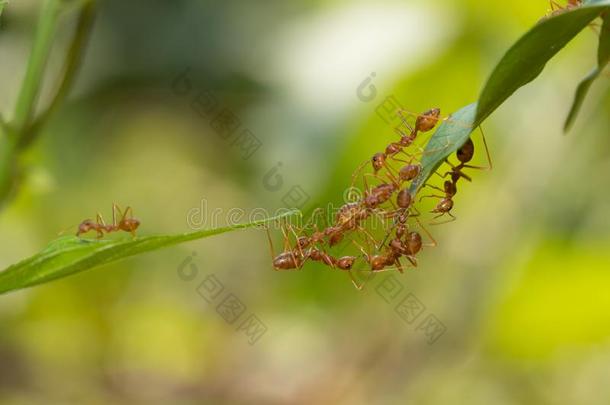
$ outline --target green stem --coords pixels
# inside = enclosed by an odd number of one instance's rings
[[[8,2],[6,1],[4,1],[0,0],[0,15],[1,17],[4,8]]]
[[[15,137],[19,138],[23,130],[28,124],[33,114],[41,87],[46,64],[52,45],[56,28],[58,24],[58,19],[61,9],[62,0],[46,0],[43,5],[43,9],[40,16],[32,50],[28,64],[27,70],[17,102],[13,119],[12,126],[14,130]]]
[[[64,65],[62,78],[55,94],[47,110],[38,117],[28,128],[24,129],[24,133],[20,137],[20,142],[19,147],[25,147],[31,143],[44,125],[62,104],[66,98],[73,85],[79,69],[81,65],[81,61],[84,54],[94,20],[95,10],[95,3],[92,1],[84,3],[79,13],[77,26],[68,51]]]

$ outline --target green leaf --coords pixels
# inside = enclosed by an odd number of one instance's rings
[[[590,2],[582,6],[543,20],[535,26],[522,37],[509,49],[495,68],[480,94],[478,111],[475,121],[476,125],[480,124],[498,107],[519,88],[535,79],[542,71],[549,60],[603,11],[610,6],[610,0],[601,0]]]
[[[420,174],[411,185],[410,192],[414,196],[418,189],[423,185],[430,176],[443,162],[447,156],[454,152],[466,142],[474,127],[474,121],[477,109],[477,103],[472,103],[454,113],[444,120],[438,128],[427,144],[424,153],[421,163],[422,168]]]
[[[610,61],[610,15],[607,11],[603,18],[603,22],[602,29],[600,34],[598,52],[598,64],[581,82],[578,86],[575,94],[572,106],[569,112],[564,125],[564,131],[567,132],[573,124],[581,108],[588,91],[592,84],[600,75],[606,66]]]
[[[610,10],[610,0],[591,0],[582,6],[542,20],[515,43],[506,53],[494,69],[480,94],[478,102],[466,106],[454,113],[439,126],[426,146],[422,160],[422,172],[409,188],[413,196],[448,156],[464,144],[474,128],[478,126],[509,97],[519,88],[535,79],[542,71],[549,60],[594,19],[604,12]],[[606,55],[604,50],[602,56]]]
[[[296,214],[299,211],[290,211],[264,220],[259,220],[248,223],[175,235],[145,236],[141,237],[112,240],[83,239],[73,236],[61,237],[51,242],[47,247],[37,254],[9,267],[0,274],[0,294],[19,289],[32,286],[68,276],[72,274],[143,253],[239,229],[250,228]]]

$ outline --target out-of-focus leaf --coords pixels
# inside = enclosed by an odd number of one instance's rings
[[[426,146],[422,160],[422,170],[419,177],[411,185],[410,192],[414,195],[446,158],[464,144],[474,128],[478,126],[498,107],[519,88],[535,79],[542,71],[547,62],[585,27],[602,13],[610,11],[610,0],[591,0],[584,5],[544,19],[537,24],[511,47],[496,66],[481,92],[478,102],[466,106],[454,113],[440,125]],[[604,46],[604,51],[599,54],[605,58],[607,45],[605,41],[600,47]],[[586,88],[581,90],[586,93]]]
[[[72,274],[132,256],[186,242],[240,229],[255,227],[296,213],[299,211],[290,211],[268,219],[255,221],[248,223],[175,235],[167,235],[149,236],[112,240],[98,240],[84,239],[73,236],[66,236],[51,242],[45,249],[31,257],[9,267],[0,274],[0,293],[3,293],[43,283],[68,276]]]
[[[476,126],[481,123],[499,106],[519,88],[535,79],[542,71],[548,61],[585,27],[605,10],[610,7],[610,0],[598,0],[543,20],[536,25],[522,37],[509,49],[495,68],[483,89],[479,98],[478,109],[475,121]]]
[[[586,76],[577,87],[572,106],[564,124],[564,131],[568,131],[573,124],[578,114],[590,87],[594,81],[598,78],[610,61],[610,15],[607,11],[603,16],[603,22],[599,40],[598,55],[598,62],[597,67]]]
[[[0,15],[1,17],[4,8],[8,2],[5,0],[0,0]]]

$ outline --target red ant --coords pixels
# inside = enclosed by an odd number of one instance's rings
[[[432,130],[436,125],[439,120],[440,112],[440,108],[434,108],[417,115],[414,129],[408,124],[403,114],[407,110],[400,110],[398,111],[403,123],[410,131],[408,135],[397,128],[395,129],[400,136],[399,142],[393,142],[388,145],[383,153],[381,152],[374,154],[370,161],[374,171],[370,174],[378,179],[378,172],[385,167],[387,172],[387,175],[391,182],[397,185],[399,184],[394,173],[396,171],[386,162],[390,158],[399,161],[404,161],[395,157],[399,152],[404,152],[404,148],[409,147],[415,140],[419,132],[426,132]],[[358,167],[352,176],[352,186],[353,186],[360,171],[370,162],[366,161]]]
[[[119,231],[123,231],[130,232],[134,238],[135,236],[135,230],[140,226],[140,221],[133,217],[133,211],[131,207],[127,207],[123,213],[117,205],[113,203],[113,221],[111,225],[106,225],[100,213],[97,212],[96,223],[89,219],[84,220],[78,227],[78,230],[75,236],[79,236],[91,230],[95,230],[97,233],[97,239],[103,237],[104,233],[109,233]],[[121,218],[117,224],[117,211]],[[128,213],[132,214],[127,218]]]
[[[549,0],[549,4],[551,8],[551,12],[549,16],[554,16],[576,8],[582,6],[582,0],[567,0],[565,7],[553,0]]]
[[[437,246],[436,241],[417,219],[416,219],[420,226],[428,236],[432,242],[428,244],[424,244],[420,234],[414,231],[406,232],[406,223],[400,224],[396,231],[396,236],[386,247],[384,252],[379,254],[371,254],[365,251],[363,247],[353,240],[353,242],[356,246],[363,254],[371,269],[371,274],[384,271],[388,271],[395,269],[402,273],[404,272],[400,259],[404,255],[414,267],[417,267],[417,260],[414,256],[425,246],[429,246],[433,247]],[[362,289],[364,283],[356,286],[358,289]]]
[[[451,180],[445,181],[443,189],[432,185],[426,184],[425,186],[431,187],[444,193],[444,196],[436,195],[421,196],[420,201],[425,198],[432,197],[442,198],[441,200],[431,212],[438,214],[433,219],[439,218],[447,213],[452,219],[442,222],[436,222],[432,224],[436,225],[454,221],[456,218],[451,212],[454,205],[453,197],[457,194],[457,182],[462,177],[471,182],[471,178],[463,172],[463,168],[469,168],[483,170],[491,170],[493,166],[490,154],[482,128],[479,126],[482,136],[483,142],[485,147],[488,164],[489,165],[485,167],[466,164],[471,161],[474,155],[474,144],[470,138],[456,151],[456,157],[460,163],[456,166],[450,163],[448,159],[444,161],[451,166],[451,170],[445,173],[442,177],[451,176]]]
[[[271,252],[273,259],[273,266],[275,270],[284,270],[301,269],[307,259],[320,262],[334,269],[336,268],[342,270],[347,271],[352,282],[355,286],[359,286],[350,272],[356,260],[356,256],[345,256],[338,258],[333,257],[323,250],[311,245],[323,242],[324,233],[316,231],[309,237],[302,236],[297,238],[297,248],[293,249],[290,248],[290,242],[287,234],[283,227],[281,227],[284,238],[284,251],[278,255],[275,255],[271,238],[267,227],[267,233]],[[287,225],[292,232],[296,234],[290,225]]]

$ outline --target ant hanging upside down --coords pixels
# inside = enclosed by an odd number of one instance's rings
[[[140,226],[140,221],[133,217],[133,211],[131,207],[127,207],[122,213],[121,210],[117,205],[113,203],[113,221],[111,225],[106,225],[100,213],[97,214],[95,222],[90,219],[86,219],[78,226],[78,230],[75,236],[79,236],[92,230],[96,231],[98,239],[104,236],[104,233],[108,233],[120,231],[130,232],[133,237],[135,237],[135,230]],[[118,216],[120,219],[117,223]],[[128,213],[130,214],[128,218]]]
[[[450,220],[439,222],[431,222],[432,226],[453,221],[457,218],[451,212],[454,205],[453,197],[457,194],[457,182],[461,177],[468,181],[472,181],[469,175],[465,174],[462,169],[466,168],[484,170],[491,170],[493,166],[490,154],[482,128],[479,127],[486,153],[488,163],[487,167],[475,166],[468,164],[472,159],[474,155],[474,144],[470,138],[456,151],[456,156],[460,164],[454,165],[447,159],[444,161],[452,168],[440,177],[444,177],[450,176],[451,180],[445,181],[443,189],[426,183],[425,186],[441,191],[445,195],[428,195],[420,197],[420,201],[425,198],[439,198],[441,199],[431,213],[439,214],[432,219],[436,219],[446,214],[450,216]]]

